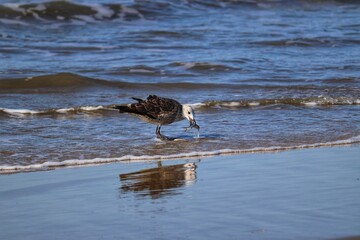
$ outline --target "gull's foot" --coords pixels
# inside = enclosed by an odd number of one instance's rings
[[[157,138],[163,141],[172,141],[176,138],[170,138],[165,136],[161,134],[157,134]]]
[[[157,137],[158,138],[163,141],[172,141],[175,139],[173,138],[169,138],[165,136],[160,133],[161,125],[158,125],[156,129],[156,133]]]

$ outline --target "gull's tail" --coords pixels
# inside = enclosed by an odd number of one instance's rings
[[[120,113],[128,113],[136,115],[138,117],[144,117],[148,119],[152,119],[153,120],[157,118],[161,110],[161,106],[159,106],[159,101],[165,101],[162,99],[157,98],[157,96],[153,95],[149,95],[147,101],[143,100],[139,98],[132,98],[138,102],[136,103],[129,104],[115,105],[113,107],[114,109],[118,109]]]
[[[129,104],[125,105],[115,105],[111,108],[116,109],[118,109],[120,113],[129,113],[139,115],[146,115],[146,112],[145,112],[140,111],[145,109],[141,108],[137,108],[137,104]]]
[[[138,103],[129,104],[117,105],[112,106],[112,108],[117,109],[118,109],[120,113],[131,113],[141,115],[147,115],[146,109],[143,104],[146,103],[145,101],[139,98],[132,97],[132,99],[136,100]]]
[[[127,105],[116,105],[111,108],[116,109],[118,109],[120,113],[133,113],[133,110]]]

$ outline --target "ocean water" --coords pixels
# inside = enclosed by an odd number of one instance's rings
[[[6,0],[0,4],[0,173],[47,169],[55,167],[118,161],[147,160],[201,156],[349,144],[360,142],[360,5],[358,1],[344,0],[313,1],[307,0],[288,1],[252,0],[124,1],[100,0],[44,1],[37,0],[25,1]],[[187,122],[179,122],[162,128],[162,134],[183,140],[163,143],[155,138],[155,126],[144,123],[130,116],[111,109],[112,104],[132,103],[131,97],[145,98],[150,94],[173,98],[182,103],[194,104],[197,123],[201,126],[199,139],[195,130],[184,132]]]

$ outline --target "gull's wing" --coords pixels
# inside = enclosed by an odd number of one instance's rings
[[[121,112],[126,112],[139,115],[146,116],[153,119],[160,119],[165,118],[169,116],[175,115],[181,110],[181,104],[175,100],[172,99],[159,97],[155,95],[149,95],[147,99],[143,100],[138,98],[132,98],[139,102],[127,105],[118,105],[113,108],[117,109]]]

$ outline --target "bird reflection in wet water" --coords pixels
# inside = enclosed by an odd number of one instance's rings
[[[141,197],[145,197],[149,196],[153,199],[157,199],[168,195],[172,195],[179,194],[179,188],[191,185],[195,182],[196,178],[196,171],[197,165],[194,163],[189,163],[165,166],[163,166],[160,161],[157,167],[155,168],[146,169],[135,172],[123,174],[120,174],[119,179],[120,177],[121,185],[120,190],[122,194],[132,192]]]

